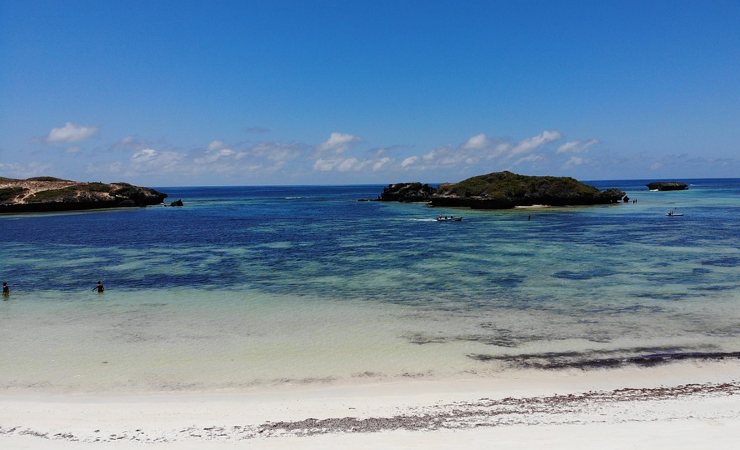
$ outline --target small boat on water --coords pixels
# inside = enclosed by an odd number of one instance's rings
[[[435,220],[439,222],[454,221],[462,221],[463,217],[461,216],[437,216]]]
[[[675,210],[676,209],[672,209],[666,213],[666,216],[672,217],[677,216],[683,216],[683,213],[680,213]]]

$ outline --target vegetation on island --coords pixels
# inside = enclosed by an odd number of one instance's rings
[[[36,177],[23,180],[0,178],[0,212],[27,212],[77,210],[117,207],[144,206],[161,203],[167,195],[149,188],[134,186],[127,183],[78,182],[51,177]]]
[[[378,200],[383,201],[416,202],[421,202],[428,201],[435,192],[436,189],[427,184],[423,184],[419,182],[412,183],[404,183],[390,184],[380,195]]]
[[[423,192],[418,186],[429,186],[418,183],[401,183],[388,186],[378,200],[393,201],[428,201],[433,206],[464,206],[483,209],[504,209],[518,206],[545,205],[559,206],[568,205],[587,205],[617,203],[625,197],[625,193],[617,189],[600,190],[569,177],[537,176],[527,176],[505,171],[472,177],[457,183],[442,184],[438,188]],[[409,196],[408,192],[415,194]]]
[[[9,202],[15,200],[19,196],[23,194],[28,191],[27,189],[22,187],[16,186],[12,186],[8,187],[4,187],[0,188],[0,203]]]

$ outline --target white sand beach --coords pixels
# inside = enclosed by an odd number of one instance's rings
[[[438,380],[412,379],[408,381],[366,384],[290,386],[285,385],[244,392],[195,392],[111,394],[45,394],[41,391],[6,393],[0,399],[0,447],[5,449],[150,448],[180,449],[195,448],[317,449],[332,448],[564,448],[733,448],[740,439],[740,364],[734,361],[670,364],[657,367],[583,371],[525,371],[504,373],[499,377]]]

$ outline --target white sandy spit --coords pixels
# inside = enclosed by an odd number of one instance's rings
[[[431,449],[454,448],[651,448],[735,448],[740,439],[740,362],[672,364],[648,369],[634,368],[607,370],[502,373],[500,377],[447,380],[416,380],[358,385],[277,386],[270,390],[233,393],[74,394],[46,394],[41,391],[4,393],[0,399],[0,448],[88,449],[95,448],[158,448],[343,449],[408,448]]]

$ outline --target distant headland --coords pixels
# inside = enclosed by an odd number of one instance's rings
[[[460,206],[478,209],[507,209],[519,206],[548,205],[553,206],[606,204],[617,203],[625,198],[625,193],[617,189],[600,190],[569,177],[537,176],[527,176],[505,171],[472,177],[458,183],[442,184],[436,189],[426,184],[416,183],[401,183],[388,185],[377,199],[381,201],[428,202],[433,206]]]
[[[149,188],[136,186],[126,183],[79,182],[50,177],[37,177],[25,179],[13,179],[0,177],[0,213],[39,212],[82,210],[119,207],[139,207],[161,203],[168,195]]]

